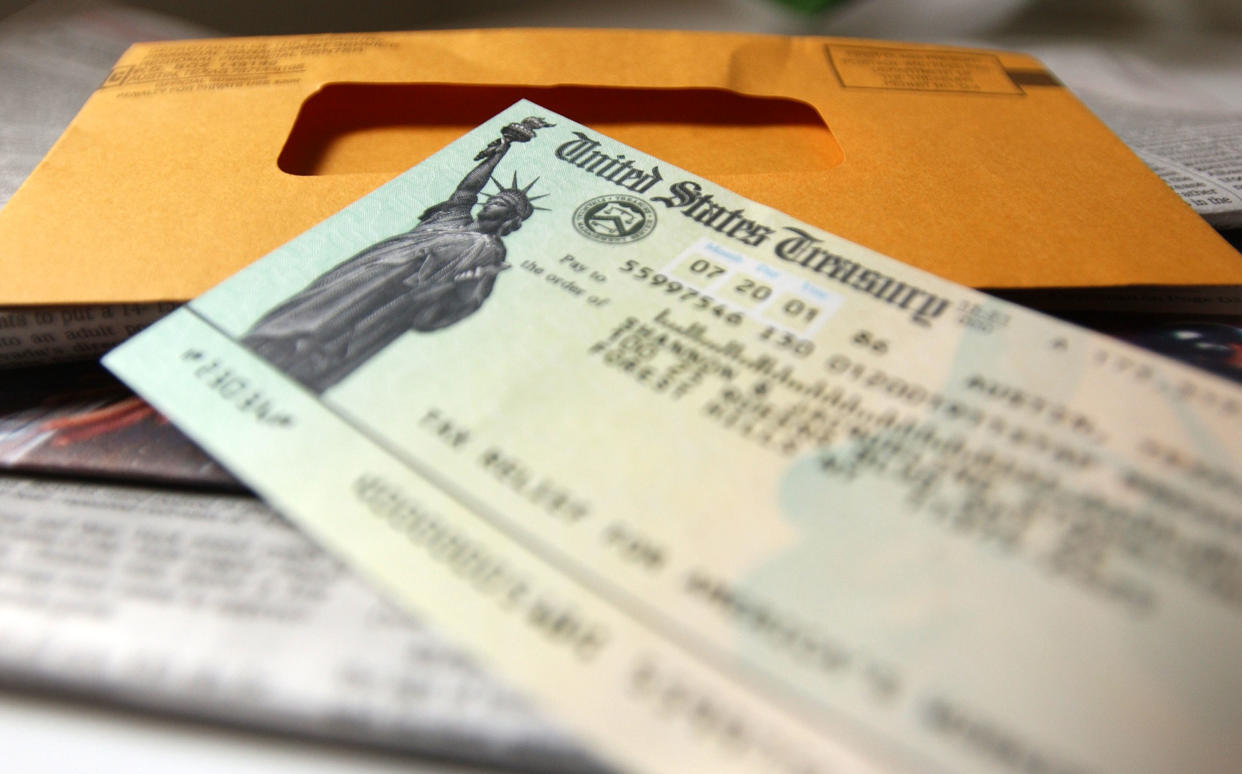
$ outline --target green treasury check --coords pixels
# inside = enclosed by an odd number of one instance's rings
[[[110,354],[105,363],[278,509],[388,593],[467,646],[622,769],[650,772],[1010,772],[1044,774],[1237,771],[1242,749],[1242,391],[1222,380],[939,279],[812,227],[524,101],[256,263]]]

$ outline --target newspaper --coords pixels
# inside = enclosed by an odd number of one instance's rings
[[[516,695],[479,670],[472,661],[414,619],[390,606],[346,569],[253,497],[74,482],[0,474],[0,682],[57,689],[132,705],[248,725],[518,768],[571,772],[602,771]]]
[[[8,308],[0,308],[0,368],[93,359],[176,308],[177,304],[163,302],[157,303]]]

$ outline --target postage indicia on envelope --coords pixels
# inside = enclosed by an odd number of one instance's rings
[[[470,648],[623,769],[655,772],[1110,772],[1227,771],[1242,752],[1242,392],[1225,381],[950,283],[788,217],[524,101],[230,279],[107,356],[106,364],[257,492],[391,596]]]

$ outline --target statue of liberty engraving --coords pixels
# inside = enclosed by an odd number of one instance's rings
[[[406,331],[430,332],[449,326],[478,310],[490,294],[498,274],[509,267],[502,238],[516,230],[537,208],[528,194],[535,180],[520,189],[515,175],[507,188],[493,178],[494,171],[513,143],[531,141],[537,129],[552,126],[540,118],[533,117],[502,127],[501,135],[475,157],[480,163],[463,178],[450,198],[425,210],[414,228],[374,244],[325,273],[258,320],[241,339],[243,344],[315,392],[321,392],[336,384]],[[500,190],[490,195],[482,191],[490,179]],[[487,197],[476,216],[471,215],[480,195]]]

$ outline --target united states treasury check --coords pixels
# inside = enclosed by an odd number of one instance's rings
[[[625,769],[656,772],[1147,772],[1231,770],[1242,750],[1242,393],[1229,383],[933,277],[806,225],[524,101],[268,256],[109,355],[105,363],[270,502],[392,595],[471,648]]]

